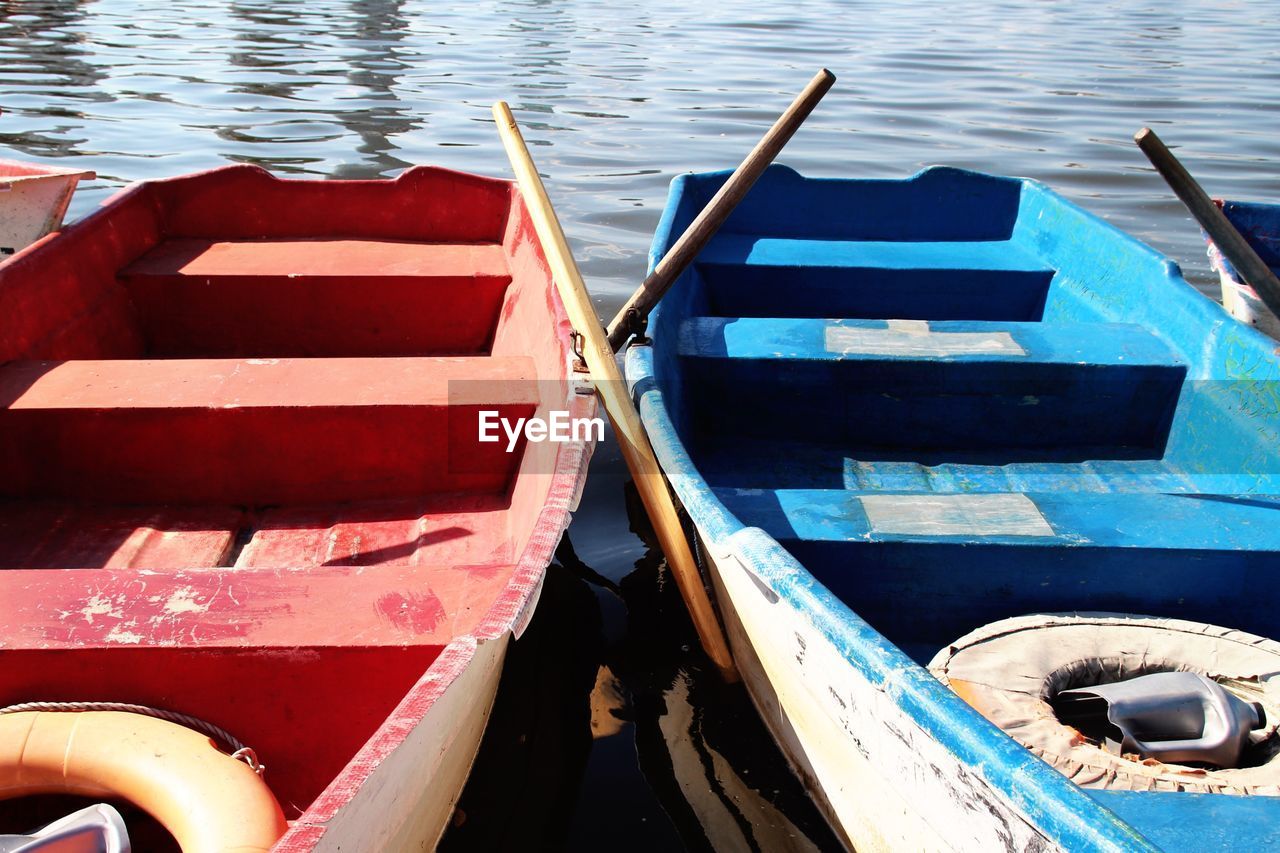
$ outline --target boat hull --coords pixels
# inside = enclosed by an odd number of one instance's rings
[[[1280,320],[1275,317],[1250,286],[1242,280],[1214,242],[1206,236],[1210,264],[1219,276],[1222,305],[1227,312],[1240,321],[1256,328],[1273,338],[1280,339]],[[1252,247],[1268,258],[1272,258],[1276,237],[1280,232],[1280,205],[1244,204],[1227,201],[1221,203],[1228,218],[1244,235]]]
[[[1280,339],[1280,322],[1270,312],[1251,288],[1235,280],[1228,272],[1220,271],[1221,296],[1224,308],[1235,318],[1248,325],[1255,327],[1271,337]]]
[[[1273,338],[1280,339],[1280,322],[1252,288],[1248,286],[1222,254],[1214,241],[1208,239],[1208,259],[1219,280],[1222,298],[1222,305],[1228,314],[1246,325],[1250,325]],[[1272,225],[1280,224],[1280,205],[1251,205],[1252,209],[1266,210],[1275,207],[1271,212]],[[1255,233],[1251,244],[1257,249],[1259,239]],[[1246,224],[1245,233],[1249,232]]]
[[[91,171],[40,166],[16,161],[0,160],[0,217],[0,257],[13,253],[33,243],[42,237],[60,228],[74,192],[79,181],[96,177]]]
[[[1003,850],[1060,849],[969,772],[896,703],[843,658],[805,614],[768,591],[731,552],[717,555],[705,548],[710,575],[734,657],[754,704],[796,773],[843,842],[854,850]]]
[[[434,849],[448,825],[477,753],[491,712],[509,642],[510,634],[478,644],[468,638],[454,642],[436,661],[375,736],[315,804],[275,846],[279,852],[373,850],[417,851]]]
[[[846,844],[873,849],[1183,849],[1196,831],[1195,844],[1230,850],[1274,844],[1255,815],[1280,808],[1275,798],[1127,789],[1109,777],[1071,779],[1039,756],[1052,754],[987,720],[922,665],[973,627],[1024,614],[1102,611],[1181,619],[1274,635],[1273,612],[1260,609],[1256,580],[1274,577],[1280,546],[1274,531],[1274,342],[1223,317],[1220,307],[1191,288],[1167,259],[1034,182],[936,167],[901,181],[809,179],[775,166],[649,317],[649,342],[628,350],[627,378],[663,470],[697,530],[733,649],[762,716]],[[678,176],[650,253],[655,265],[728,174]]]

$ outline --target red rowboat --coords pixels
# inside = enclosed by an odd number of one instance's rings
[[[577,500],[593,441],[587,430],[564,442],[480,441],[480,412],[507,417],[594,416],[595,401],[575,371],[571,333],[519,193],[510,182],[418,166],[389,181],[283,181],[247,165],[128,187],[88,217],[0,263],[0,419],[0,703],[106,701],[154,706],[208,720],[252,746],[268,768],[265,779],[290,824],[275,850],[430,848],[445,826],[483,734],[508,642],[531,616],[547,564]]]

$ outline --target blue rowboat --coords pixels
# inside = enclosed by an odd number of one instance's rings
[[[629,349],[625,371],[658,457],[692,521],[734,654],[760,713],[843,841],[860,849],[1259,849],[1280,844],[1280,800],[1273,752],[1277,707],[1268,676],[1280,670],[1280,610],[1280,452],[1280,361],[1273,341],[1230,318],[1186,283],[1174,263],[1035,182],[935,166],[905,180],[816,180],[773,166],[663,300],[649,321],[650,342]],[[1115,756],[1054,717],[1055,691],[1090,684],[1073,664],[1096,660],[1109,681],[1160,669],[1196,670],[1257,697],[1273,721],[1249,735],[1253,767],[1215,770]],[[651,251],[655,264],[728,175],[710,172],[676,178]],[[959,675],[959,657],[1001,637],[1017,639],[986,665],[992,680]],[[1001,695],[1042,729],[1039,743],[998,707],[1004,678],[1024,686]]]
[[[1224,201],[1221,205],[1225,215],[1269,267],[1280,276],[1280,205],[1248,202]],[[1210,264],[1219,273],[1223,305],[1231,314],[1247,324],[1253,325],[1272,337],[1280,340],[1280,322],[1266,307],[1252,288],[1243,280],[1211,239],[1208,239]]]

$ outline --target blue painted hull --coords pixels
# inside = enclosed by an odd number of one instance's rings
[[[651,344],[630,349],[626,372],[661,464],[698,529],[734,650],[763,715],[839,831],[859,847],[1134,849],[1255,849],[1279,844],[1280,798],[1084,791],[987,722],[920,666],[955,638],[990,621],[1035,612],[1111,611],[1196,620],[1280,638],[1280,383],[1275,341],[1235,322],[1183,281],[1176,265],[1036,183],[936,167],[903,181],[814,180],[774,166],[650,319]],[[655,263],[728,175],[717,173],[677,177],[654,242]]]

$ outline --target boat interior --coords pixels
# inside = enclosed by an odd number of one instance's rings
[[[1280,638],[1275,600],[1280,591],[1280,405],[1272,342],[1235,322],[1184,282],[1175,265],[1035,183],[934,167],[906,181],[806,179],[775,165],[663,301],[652,321],[654,376],[681,442],[718,502],[743,525],[765,530],[846,605],[922,665],[952,640],[990,621],[1034,612],[1111,611],[1190,619]],[[726,176],[687,175],[660,233],[678,234]]]
[[[34,701],[108,701],[147,704],[213,721],[255,748],[270,767],[269,782],[290,819],[307,808],[408,694],[453,637],[481,634],[500,608],[519,604],[509,593],[569,445],[478,442],[479,410],[518,418],[569,406],[569,333],[521,202],[510,183],[431,168],[413,168],[392,181],[284,181],[252,166],[233,166],[190,177],[133,185],[81,222],[20,252],[0,268],[0,437],[0,492],[0,704]]]

